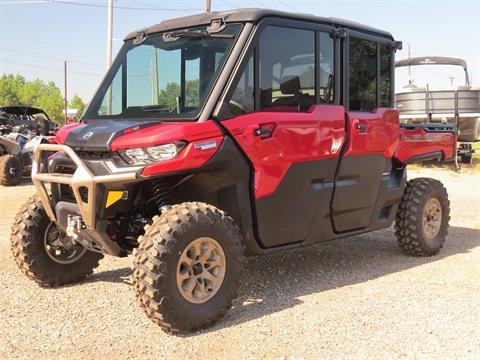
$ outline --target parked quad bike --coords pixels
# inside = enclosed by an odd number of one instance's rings
[[[37,145],[43,143],[49,143],[45,136],[35,136],[29,131],[25,131],[25,129],[20,129],[16,127],[5,136],[0,136],[0,185],[13,186],[18,184],[21,180],[23,176],[27,176],[31,173],[33,153]]]

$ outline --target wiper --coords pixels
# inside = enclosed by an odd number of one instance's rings
[[[177,30],[179,31],[174,31],[163,34],[163,41],[170,42],[175,41],[181,38],[198,38],[196,39],[213,38],[232,39],[235,37],[230,34],[224,34],[204,32],[200,31],[186,30]]]

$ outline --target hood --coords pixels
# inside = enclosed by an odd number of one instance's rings
[[[109,151],[112,141],[118,137],[127,133],[160,123],[158,121],[150,122],[144,120],[101,120],[89,120],[88,123],[80,123],[64,126],[59,130],[55,139],[57,143],[68,145],[76,150],[89,151]]]

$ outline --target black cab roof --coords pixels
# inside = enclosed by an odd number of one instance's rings
[[[140,33],[150,34],[167,31],[210,24],[212,20],[221,19],[226,23],[241,22],[250,22],[255,23],[265,17],[272,17],[321,23],[337,27],[343,27],[385,37],[389,39],[393,40],[393,36],[388,32],[381,30],[355,22],[347,20],[331,17],[321,17],[310,14],[296,13],[286,12],[268,9],[246,8],[248,9],[237,9],[228,11],[203,13],[189,16],[165,20],[157,24],[132,32],[125,37],[126,41],[134,38]]]
[[[11,106],[6,106],[0,107],[0,111],[1,111],[8,114],[20,116],[18,115],[29,115],[40,114],[38,113],[44,114],[47,118],[48,120],[48,115],[41,109],[33,107],[20,105],[15,105]]]

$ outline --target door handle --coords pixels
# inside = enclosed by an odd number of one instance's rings
[[[359,123],[356,126],[356,130],[357,128],[358,132],[366,132],[366,131],[368,127],[368,125],[367,124]]]
[[[255,136],[259,136],[262,138],[269,137],[271,133],[271,129],[266,127],[262,127],[254,129],[253,133]]]

